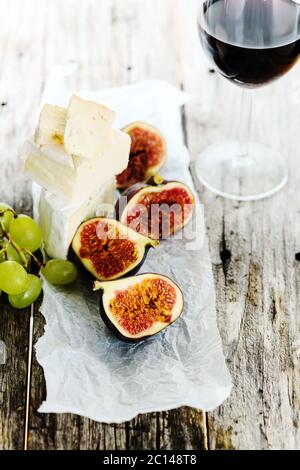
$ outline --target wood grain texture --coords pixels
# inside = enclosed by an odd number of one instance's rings
[[[31,42],[32,31],[28,30],[27,24],[32,23],[34,11],[25,11],[23,17],[24,22],[17,22],[16,18],[20,18],[19,2],[4,1],[0,3],[0,16],[5,19],[0,28],[0,61],[1,65],[0,86],[0,159],[1,166],[0,179],[0,199],[12,204],[19,212],[31,213],[31,199],[28,188],[21,171],[21,162],[19,158],[19,146],[32,127],[34,122],[33,111],[38,103],[41,86],[42,51],[37,47],[34,51],[28,47]],[[29,311],[16,312],[6,304],[3,293],[0,302],[0,338],[5,343],[7,351],[7,359],[6,364],[0,366],[0,449],[22,449],[24,442],[25,393],[28,341],[28,327]],[[35,30],[37,34],[42,34],[43,24],[36,24]],[[34,54],[35,62],[31,61]],[[38,6],[35,13],[39,13]]]
[[[76,9],[71,8],[74,2],[64,2],[61,10],[61,2],[52,1],[49,8],[44,11],[45,30],[47,34],[37,39],[43,49],[45,74],[58,62],[61,56],[61,45],[65,38],[69,38],[64,47],[63,62],[74,61],[81,63],[75,87],[94,89],[107,86],[117,86],[147,78],[160,78],[176,83],[177,76],[176,51],[174,45],[173,4],[168,1],[148,0],[143,2],[143,6],[135,1],[118,1],[86,2],[76,1]],[[203,448],[205,444],[205,416],[200,412],[185,409],[139,416],[130,422],[122,425],[104,425],[73,415],[49,415],[39,414],[37,410],[45,395],[45,386],[42,370],[34,359],[32,381],[30,428],[28,439],[28,449],[110,449]],[[41,335],[43,330],[43,319],[37,314],[35,320],[35,340]],[[60,8],[60,20],[56,22],[57,8]],[[155,12],[159,9],[161,14],[157,17]],[[162,42],[161,31],[165,31]],[[94,21],[96,14],[99,21]],[[91,43],[98,47],[90,47]]]
[[[279,149],[288,160],[290,171],[290,181],[285,189],[272,198],[252,203],[237,203],[217,197],[198,184],[199,192],[206,207],[206,220],[216,285],[218,318],[225,354],[233,377],[234,387],[230,398],[216,411],[208,414],[208,443],[210,449],[300,449],[299,416],[300,381],[299,364],[299,276],[300,264],[295,259],[295,253],[299,251],[299,217],[300,203],[296,193],[299,186],[299,100],[297,108],[297,92],[300,88],[300,69],[296,67],[289,75],[277,83],[258,91],[255,100],[253,138]],[[209,64],[200,60],[201,51],[194,46],[198,40],[195,21],[197,1],[191,1],[189,10],[181,1],[181,12],[183,35],[182,53],[185,77],[185,88],[194,98],[187,107],[187,127],[190,148],[194,157],[209,144],[225,137],[233,137],[242,125],[238,98],[239,90],[217,75],[209,73]]]
[[[0,323],[1,339],[6,343],[6,364],[0,366],[0,448],[9,450],[14,449],[22,449],[24,438],[24,413],[26,377],[26,360],[28,337],[28,333],[25,321],[20,317],[27,314],[25,311],[18,315],[9,307],[5,305],[2,298],[0,305],[1,316],[0,317]]]
[[[295,253],[300,252],[299,201],[297,190],[300,182],[298,137],[300,118],[296,104],[300,83],[299,66],[288,77],[258,93],[253,132],[255,137],[282,149],[289,161],[291,172],[289,186],[272,199],[253,203],[237,203],[223,200],[198,185],[200,196],[205,205],[207,226],[216,285],[218,317],[225,352],[234,382],[233,394],[221,408],[208,414],[185,408],[162,413],[140,415],[130,422],[119,425],[106,425],[73,415],[39,414],[37,410],[45,395],[45,385],[42,370],[34,358],[31,393],[30,424],[28,443],[30,449],[197,449],[208,447],[212,449],[300,449],[299,417],[300,403],[300,320],[299,316],[300,264],[295,258]],[[53,64],[74,61],[81,63],[73,86],[94,89],[125,84],[148,78],[164,79],[172,83],[180,81],[192,98],[185,110],[188,143],[193,156],[220,137],[234,134],[240,119],[238,89],[209,71],[210,65],[203,60],[196,29],[196,0],[171,0],[50,0],[0,0],[0,15],[7,20],[0,25],[0,102],[5,104],[0,109],[0,196],[19,210],[31,212],[31,197],[18,160],[19,146],[33,130],[42,88]],[[0,298],[0,338],[6,343],[8,354],[6,366],[0,366],[0,449],[23,448],[23,419],[24,415],[28,319],[27,313],[18,314],[5,306]],[[34,325],[34,341],[43,334],[43,317],[36,310]]]

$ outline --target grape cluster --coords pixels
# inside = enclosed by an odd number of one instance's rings
[[[41,230],[38,224],[30,217],[22,214],[17,215],[13,209],[5,203],[0,203],[0,291],[7,293],[9,302],[14,308],[22,309],[29,306],[37,300],[42,290],[42,280],[39,274],[41,273],[51,284],[58,285],[65,285],[74,282],[77,276],[77,268],[71,261],[56,259],[45,261],[43,256],[43,261],[40,260],[41,256],[43,243]],[[30,273],[33,262],[35,265],[37,275]]]

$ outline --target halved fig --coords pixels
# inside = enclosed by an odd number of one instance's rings
[[[72,241],[72,247],[75,254],[85,268],[98,280],[111,280],[116,279],[136,273],[144,262],[149,248],[157,246],[158,243],[145,236],[139,234],[115,220],[100,217],[88,220],[79,227]]]
[[[135,122],[125,127],[123,131],[129,134],[132,140],[128,167],[120,174],[116,178],[116,186],[120,189],[125,189],[138,182],[142,182],[147,181],[158,172],[165,162],[167,153],[166,144],[164,138],[158,129],[153,126],[143,122]]]
[[[118,200],[116,206],[116,215],[118,220],[139,233],[154,239],[167,238],[185,226],[191,219],[193,215],[195,200],[194,196],[190,189],[183,183],[176,181],[164,181],[159,174],[152,178],[148,184],[142,183],[138,183],[127,189]]]
[[[100,303],[100,314],[107,327],[120,339],[126,342],[137,342],[148,338],[160,332],[179,318],[183,310],[183,295],[180,289],[172,280],[165,276],[153,273],[147,273],[120,280],[108,282],[102,282],[96,281],[94,285],[94,290],[101,290]]]

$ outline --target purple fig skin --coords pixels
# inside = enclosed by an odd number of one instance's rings
[[[143,244],[144,253],[141,252],[142,257],[139,262],[136,266],[130,266],[131,269],[125,272],[121,271],[116,279],[120,279],[132,276],[138,273],[145,261],[147,257],[150,248],[155,247],[159,244],[153,240],[148,238],[147,242]],[[68,259],[72,261],[78,268],[82,274],[83,279],[84,279],[88,282],[97,279],[96,275],[88,270],[84,265],[79,254],[77,254],[73,247],[73,241],[68,251]],[[83,226],[87,225],[90,221],[103,219],[101,217],[89,219],[82,223],[77,230],[74,239]],[[139,242],[136,240],[131,240],[129,236],[129,240],[137,246]],[[108,279],[103,279],[103,281],[108,281],[112,279],[106,278]],[[113,219],[110,219],[114,222],[117,222]]]
[[[146,182],[162,168],[166,162],[167,158],[167,145],[165,140],[159,129],[151,124],[140,121],[136,121],[129,124],[122,129],[122,131],[127,133],[130,135],[131,132],[137,129],[144,131],[149,132],[161,140],[161,152],[157,163],[146,167],[144,176],[141,182]],[[133,177],[132,182],[128,181],[124,183],[118,181],[118,178],[123,174],[122,173],[116,176],[116,185],[117,189],[121,192],[125,189],[129,187],[139,181],[139,180]],[[146,142],[145,151],[147,155],[147,140]],[[132,143],[130,154],[131,155],[133,143],[133,140]]]
[[[188,187],[184,184],[178,181],[174,180],[164,180],[160,174],[157,174],[150,179],[147,183],[137,183],[126,189],[122,194],[116,203],[115,208],[115,216],[118,221],[121,221],[122,215],[125,209],[128,205],[133,197],[140,191],[145,188],[147,188],[163,186],[169,183],[174,183],[186,187],[189,191],[192,194]],[[120,202],[126,200],[121,198],[127,198],[126,205],[120,203]],[[194,195],[193,198],[194,201]]]
[[[117,201],[115,205],[115,214],[116,220],[120,221],[121,219],[122,214],[125,208],[125,206],[123,207],[122,208],[120,202],[122,198],[127,198],[127,205],[132,198],[142,189],[149,186],[148,185],[147,183],[137,183],[124,190],[122,193],[120,197]]]
[[[89,285],[96,280],[95,276],[85,268],[78,257],[74,251],[72,247],[70,247],[68,255],[68,259],[74,263],[78,269],[80,273],[81,278]],[[129,271],[124,274],[120,274],[120,276],[116,279],[123,279],[135,275],[139,272],[146,260],[149,251],[152,247],[150,244],[145,246],[144,255],[139,264]],[[111,280],[109,279],[105,280],[102,282],[108,282]]]
[[[133,344],[140,343],[152,337],[157,335],[162,332],[166,328],[174,323],[181,317],[184,310],[184,299],[183,301],[180,315],[172,322],[165,325],[162,329],[155,333],[151,335],[146,335],[142,337],[138,338],[130,338],[122,334],[120,330],[113,324],[106,313],[103,303],[103,290],[100,291],[99,305],[99,309],[100,315],[107,328],[120,340],[126,343]],[[182,290],[177,286],[181,292],[182,294]],[[142,273],[145,274],[151,274],[153,273]],[[165,277],[172,280],[166,276]],[[154,273],[152,274],[157,275],[155,273]],[[183,300],[183,293],[182,298]]]
[[[120,201],[122,197],[127,198],[127,205],[133,197],[142,189],[149,187],[155,187],[166,184],[172,182],[172,183],[176,181],[170,181],[164,180],[160,174],[157,174],[151,177],[149,181],[145,182],[140,182],[136,183],[123,191],[120,198],[118,200],[115,205],[115,215],[117,220],[121,220],[122,213],[125,207],[121,208]]]
[[[105,309],[103,305],[102,296],[103,298],[103,292],[100,292],[100,302],[99,307],[100,315],[103,321],[106,326],[115,337],[122,341],[126,343],[133,344],[138,343],[146,339],[148,337],[139,338],[135,339],[133,338],[129,338],[123,335],[122,334],[110,320],[107,315]]]

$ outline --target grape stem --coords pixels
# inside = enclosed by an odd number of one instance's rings
[[[25,267],[27,268],[28,266],[28,260],[24,254],[25,253],[29,255],[35,261],[38,266],[39,270],[44,266],[44,263],[41,263],[34,254],[30,251],[24,248],[19,247],[19,245],[11,239],[10,235],[5,231],[3,222],[1,221],[0,220],[1,229],[4,236],[8,241],[8,243],[6,247],[5,247],[0,250],[0,255],[4,252],[6,252],[7,248],[8,245],[12,245],[16,250],[19,254]],[[15,216],[17,214],[11,209],[7,209],[3,210],[0,210],[0,216],[4,214],[4,213],[8,211],[13,212]]]
[[[31,256],[38,266],[40,270],[43,266],[44,266],[46,265],[38,260],[38,259],[33,253],[26,249],[21,249],[25,252]]]
[[[0,255],[3,253],[7,254],[6,253],[6,251],[7,247],[4,247],[0,249]]]
[[[7,212],[12,212],[15,218],[17,216],[16,212],[12,209],[10,208],[6,208],[8,209],[0,209],[0,216],[4,215]]]
[[[19,247],[14,241],[9,238],[9,244],[10,244],[16,249],[20,256],[26,268],[28,265],[28,261],[26,257],[23,252],[24,250]]]

